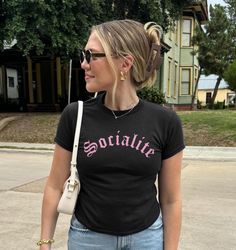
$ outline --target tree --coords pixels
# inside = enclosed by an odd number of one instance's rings
[[[211,101],[210,107],[213,107],[214,103],[217,93],[220,82],[222,80],[224,72],[232,60],[232,56],[235,45],[233,42],[232,37],[230,31],[230,23],[225,10],[223,6],[215,5],[215,7],[210,6],[210,18],[209,22],[205,26],[203,31],[199,28],[196,29],[196,34],[193,38],[193,42],[198,48],[197,50],[199,62],[204,71],[205,75],[214,74],[218,75],[213,94]]]
[[[9,0],[4,2],[6,14],[5,39],[9,42],[16,38],[17,42],[17,46],[25,55],[34,54],[42,54],[46,49],[49,53],[63,56],[67,56],[77,52],[78,48],[81,47],[87,36],[90,27],[95,21],[100,12],[99,5],[91,3],[94,1],[84,1],[80,0],[76,1],[48,0],[49,1],[38,0],[34,1],[28,0]]]
[[[226,5],[227,4],[226,8],[228,17],[229,18],[230,26],[230,32],[232,39],[233,42],[235,46],[234,47],[232,52],[232,56],[235,60],[236,58],[236,0],[225,0]]]
[[[202,71],[202,68],[200,64],[200,70],[199,68],[197,79],[195,85],[194,90],[191,101],[191,108],[193,111],[195,104],[194,106],[195,98],[197,93],[198,85]]]
[[[224,73],[224,78],[227,82],[229,86],[230,89],[235,92],[235,99],[234,104],[236,109],[236,60],[234,60],[227,68]]]
[[[5,12],[3,2],[4,1],[0,0],[0,51],[3,50],[4,38],[4,37],[5,31],[4,33],[5,25]]]
[[[83,48],[91,26],[98,23],[109,20],[114,19],[131,18],[142,22],[155,21],[162,25],[166,31],[169,26],[180,14],[184,6],[190,2],[189,0],[182,1],[178,0],[173,1],[169,0],[127,0],[121,1],[103,0],[73,0],[69,1],[61,0],[9,0],[2,1],[5,9],[5,16],[4,39],[10,42],[16,38],[18,49],[22,51],[24,55],[49,53],[64,57],[70,57],[76,54],[79,48]]]
[[[148,21],[154,21],[161,25],[166,32],[173,23],[173,21],[177,20],[182,13],[184,7],[192,2],[191,0],[178,1],[178,0],[173,1],[169,0],[126,0],[112,1],[108,0],[104,2],[103,6],[104,12],[106,18],[104,20],[118,19],[122,19],[127,18],[136,20],[144,23]]]

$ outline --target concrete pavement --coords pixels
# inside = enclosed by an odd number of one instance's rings
[[[236,152],[236,148],[204,147],[186,147],[184,154],[182,177],[183,201],[183,222],[180,246],[179,250],[236,250],[236,244]],[[0,249],[15,250],[29,250],[37,249],[35,242],[38,240],[40,231],[40,214],[43,188],[51,165],[53,145],[47,144],[4,143],[0,142],[0,243],[1,241]],[[64,215],[60,215],[55,236],[55,242],[52,249],[57,250],[62,250],[66,249],[67,232],[70,216]]]

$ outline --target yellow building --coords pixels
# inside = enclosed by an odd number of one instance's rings
[[[199,101],[202,106],[206,106],[209,104],[214,91],[215,84],[217,79],[217,75],[210,75],[208,76],[201,76],[200,80],[199,81],[197,97]],[[230,104],[234,104],[235,100],[235,92],[231,91],[228,87],[227,83],[223,80],[222,79],[218,89],[217,95],[215,101],[215,103],[219,102],[223,102],[227,107]]]

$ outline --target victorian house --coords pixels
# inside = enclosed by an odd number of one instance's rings
[[[192,43],[191,39],[197,26],[200,26],[208,20],[208,12],[207,1],[192,1],[192,4],[184,10],[183,15],[180,20],[176,22],[174,27],[164,36],[164,42],[170,46],[169,52],[165,54],[159,84],[160,89],[165,95],[167,103],[176,109],[181,110],[191,109],[191,100],[200,68],[197,56],[192,53],[196,49]],[[196,99],[194,103],[198,103]]]

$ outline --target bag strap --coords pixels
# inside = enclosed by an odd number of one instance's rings
[[[80,135],[82,119],[83,111],[83,103],[82,101],[78,101],[78,109],[77,120],[75,133],[73,147],[72,157],[71,164],[71,169],[70,184],[74,186],[75,182],[75,180],[77,172],[77,167],[76,169],[77,163],[77,156],[79,144]]]

